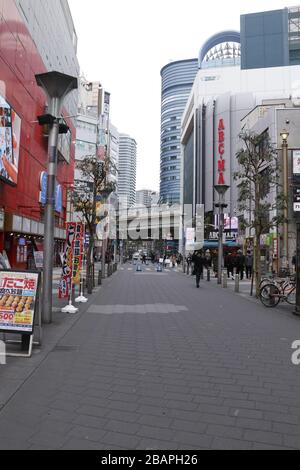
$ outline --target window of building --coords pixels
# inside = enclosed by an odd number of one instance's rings
[[[290,63],[293,64],[300,64],[300,7],[289,8],[289,41]]]

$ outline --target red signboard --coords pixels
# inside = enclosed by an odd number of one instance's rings
[[[73,243],[75,236],[76,227],[76,223],[67,223],[67,233],[66,246],[65,253],[63,258],[62,273],[61,280],[59,286],[59,297],[60,299],[64,298],[68,298],[71,290],[72,269],[73,255]]]
[[[224,120],[220,118],[218,128],[218,185],[225,185],[225,176],[224,178],[225,170],[225,157],[224,159],[225,151],[225,129]]]

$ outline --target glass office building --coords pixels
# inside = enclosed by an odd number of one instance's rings
[[[192,59],[173,62],[167,65],[161,70],[162,84],[161,132],[161,167],[160,202],[172,204],[180,202],[180,183],[181,161],[181,119],[198,70],[198,59]]]

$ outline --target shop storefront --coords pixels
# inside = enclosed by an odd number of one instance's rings
[[[15,215],[6,214],[3,235],[3,246],[1,252],[5,251],[12,268],[22,270],[31,269],[35,269],[35,261],[34,254],[36,251],[43,252],[44,246],[44,224],[39,222]],[[53,253],[53,260],[54,266],[60,266],[60,254],[63,253],[65,245],[65,230],[61,228],[56,228]]]
[[[39,252],[42,260],[44,236],[44,208],[46,201],[48,154],[48,137],[37,121],[37,116],[45,114],[46,98],[44,92],[36,83],[35,75],[48,71],[49,65],[44,62],[46,52],[49,59],[53,49],[45,31],[44,40],[36,41],[36,20],[40,24],[45,21],[53,21],[56,27],[57,35],[69,25],[71,18],[65,17],[55,23],[54,16],[62,13],[60,3],[49,10],[54,15],[46,19],[43,11],[37,11],[32,24],[31,15],[25,23],[23,14],[22,1],[18,2],[6,1],[1,12],[1,24],[6,32],[1,37],[0,60],[1,75],[0,86],[0,253],[7,258],[12,268],[22,270],[35,268],[35,253]],[[60,265],[60,253],[64,252],[67,197],[67,189],[73,184],[74,178],[75,147],[74,142],[76,138],[75,121],[69,117],[64,119],[70,131],[59,136],[56,192],[55,197],[55,231],[53,247],[53,262],[56,266]],[[74,68],[61,71],[77,77],[79,69],[72,40],[67,37],[60,51],[55,52],[60,58],[72,54]],[[77,103],[76,91],[61,112],[64,117],[76,115]],[[30,51],[30,54],[18,53],[22,50]]]

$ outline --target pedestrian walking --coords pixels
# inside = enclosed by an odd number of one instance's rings
[[[227,274],[229,280],[231,274],[231,276],[233,275],[232,258],[232,254],[231,252],[226,255],[224,260],[225,266],[226,270],[227,268]]]
[[[212,264],[212,259],[211,255],[210,250],[207,250],[205,254],[206,262],[206,264],[207,268],[211,268]]]
[[[203,273],[204,266],[206,265],[206,260],[201,251],[198,251],[197,253],[196,251],[192,258],[192,262],[194,263],[194,269],[193,273],[196,277],[196,287],[199,288],[200,288],[200,283],[201,277]]]
[[[216,250],[215,249],[212,253],[211,258],[211,263],[214,274],[217,279],[218,275],[218,254]]]
[[[251,253],[251,251],[247,251],[247,254],[245,258],[246,277],[247,279],[251,279],[252,278],[253,266],[253,256]]]
[[[187,274],[190,274],[190,271],[192,263],[192,255],[191,257],[190,253],[186,259],[187,265]]]
[[[237,274],[240,275],[240,280],[243,280],[244,276],[245,260],[245,256],[244,256],[242,251],[240,250],[239,249],[237,256],[236,262],[237,266]]]

